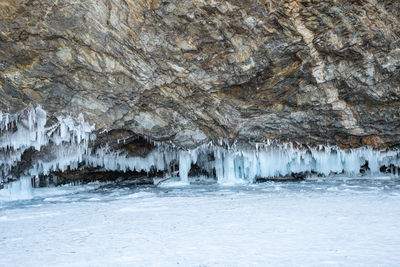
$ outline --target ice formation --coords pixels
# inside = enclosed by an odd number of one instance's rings
[[[259,144],[256,149],[226,149],[211,145],[205,146],[189,151],[180,151],[179,156],[179,174],[182,180],[187,180],[187,176],[192,164],[196,164],[205,169],[211,175],[215,169],[215,176],[220,183],[235,183],[243,181],[253,182],[256,178],[262,178],[286,176],[297,173],[315,173],[327,176],[333,173],[344,173],[349,176],[359,175],[361,167],[367,164],[371,175],[379,174],[381,166],[400,166],[400,156],[399,151],[377,151],[366,147],[347,150],[343,150],[336,147],[326,146],[321,146],[317,148],[296,148],[291,144],[271,145],[263,144]],[[200,157],[205,154],[213,156],[214,160],[210,162],[208,157]]]
[[[94,127],[85,122],[82,114],[73,119],[71,116],[59,116],[56,123],[46,128],[47,117],[46,113],[39,105],[38,107],[29,109],[15,115],[4,113],[0,113],[0,129],[1,133],[0,140],[0,182],[12,177],[12,170],[21,160],[22,155],[29,149],[32,148],[40,153],[44,154],[43,159],[33,163],[32,168],[24,175],[36,176],[43,174],[47,174],[53,170],[65,170],[69,167],[72,168],[77,167],[77,163],[83,161],[83,155],[89,153],[88,148],[89,141],[95,137],[91,133]],[[46,151],[41,151],[46,147]]]
[[[39,106],[14,115],[0,112],[0,184],[14,179],[16,175],[26,177],[36,177],[49,174],[53,171],[62,171],[88,167],[96,167],[112,171],[142,171],[149,172],[153,170],[160,171],[170,176],[178,176],[188,184],[193,166],[214,178],[220,183],[252,182],[259,178],[287,176],[299,173],[317,173],[327,176],[333,173],[344,173],[348,175],[359,175],[361,167],[367,165],[370,174],[378,174],[382,166],[393,167],[393,172],[398,171],[400,164],[400,152],[386,150],[378,151],[367,147],[343,150],[332,146],[320,146],[316,148],[294,146],[290,143],[284,144],[273,143],[269,141],[261,144],[253,144],[247,148],[224,148],[210,143],[192,150],[182,150],[163,144],[157,144],[156,148],[145,157],[129,157],[127,152],[113,150],[106,146],[95,149],[90,147],[90,142],[95,139],[93,132],[94,126],[85,121],[83,115],[73,118],[69,116],[60,116],[53,125],[48,125],[46,112]],[[28,149],[34,150],[35,156],[29,168],[18,174],[14,170]],[[14,192],[14,188],[26,187],[29,183],[21,182],[7,185],[6,189]]]
[[[219,183],[236,183],[245,181],[252,182],[258,178],[288,176],[295,173],[315,173],[327,176],[333,173],[344,173],[350,176],[359,175],[361,167],[367,164],[371,175],[379,174],[381,166],[400,166],[400,151],[378,151],[367,147],[345,150],[329,146],[321,146],[317,148],[296,148],[291,144],[259,144],[256,149],[226,149],[212,144],[208,144],[192,150],[179,150],[163,145],[159,146],[145,157],[130,157],[119,151],[111,151],[106,148],[102,148],[88,154],[84,154],[83,158],[86,166],[103,168],[107,170],[118,171],[142,171],[149,172],[153,169],[161,171],[171,176],[175,175],[173,166],[177,165],[179,178],[184,182],[189,182],[189,174],[194,165],[201,169],[210,176],[215,176]]]
[[[29,199],[33,197],[32,182],[31,177],[27,176],[29,177],[22,177],[18,180],[7,184],[4,189],[0,190],[0,202],[3,200],[14,200]]]

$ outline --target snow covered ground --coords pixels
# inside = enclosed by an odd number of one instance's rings
[[[229,186],[217,185],[191,185],[181,186],[174,183],[164,184],[159,188],[137,188],[124,185],[97,184],[44,189],[35,189],[23,197],[32,199],[10,201],[0,200],[0,266],[254,266],[343,266],[397,266],[400,262],[400,182],[399,178],[381,177],[359,179],[340,177],[322,179],[311,179],[304,182],[274,183]]]

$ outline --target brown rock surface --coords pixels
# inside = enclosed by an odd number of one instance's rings
[[[312,144],[323,143],[340,144],[342,140],[359,140],[353,145],[399,146],[400,139],[400,2],[396,0],[338,0],[332,1],[244,0],[97,0],[0,0],[0,110],[15,113],[30,105],[41,104],[50,116],[81,113],[100,130],[122,129],[157,140],[170,140],[179,146],[193,147],[210,140],[262,141],[269,135],[283,140],[298,140]]]

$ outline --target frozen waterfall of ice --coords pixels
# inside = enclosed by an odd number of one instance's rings
[[[40,174],[47,174],[53,170],[59,170],[63,171],[69,167],[77,166],[77,163],[83,160],[83,155],[88,153],[88,143],[92,137],[91,133],[94,127],[85,122],[82,113],[76,119],[69,116],[61,116],[57,118],[57,123],[46,128],[47,117],[46,113],[40,106],[27,110],[15,115],[0,112],[0,129],[1,133],[0,140],[0,181],[8,178],[12,169],[20,161],[23,154],[27,149],[32,148],[39,152],[45,147],[49,145],[50,149],[46,153],[46,160],[38,160],[38,162],[34,162],[32,167],[25,175],[36,176]]]
[[[356,175],[360,173],[360,167],[367,163],[371,175],[379,173],[381,166],[400,166],[400,151],[378,151],[367,147],[345,150],[330,146],[321,146],[317,148],[301,147],[296,147],[291,144],[273,144],[269,142],[255,145],[254,149],[227,149],[210,143],[192,150],[181,150],[164,145],[160,145],[145,157],[130,157],[122,151],[113,151],[106,147],[95,149],[90,149],[89,142],[95,138],[93,132],[94,126],[85,121],[82,114],[76,118],[69,116],[59,116],[55,124],[47,126],[47,116],[44,110],[39,106],[14,115],[0,112],[0,184],[12,175],[12,170],[18,163],[26,150],[32,148],[42,155],[32,163],[32,167],[20,175],[28,178],[6,185],[4,190],[11,192],[22,190],[28,190],[30,184],[25,180],[42,175],[46,175],[53,171],[61,171],[77,169],[79,164],[90,167],[97,167],[113,171],[142,171],[149,172],[155,169],[173,175],[171,165],[178,165],[180,179],[187,184],[191,167],[195,164],[210,174],[214,174],[219,183],[231,184],[245,181],[252,182],[257,178],[263,178],[285,176],[295,173],[315,172],[326,176],[332,173],[344,173],[348,175]]]

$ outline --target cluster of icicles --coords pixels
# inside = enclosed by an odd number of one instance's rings
[[[64,170],[69,167],[76,168],[78,163],[84,160],[84,155],[88,153],[88,145],[90,140],[96,138],[91,133],[95,128],[84,121],[83,114],[74,119],[70,116],[61,116],[57,118],[57,122],[49,126],[46,125],[47,121],[47,116],[45,111],[39,105],[38,107],[25,110],[18,114],[11,115],[11,114],[0,112],[0,182],[9,178],[11,170],[21,161],[21,157],[27,150],[32,148],[43,153],[43,159],[34,162],[33,167],[23,174],[28,177],[28,175],[37,176],[41,174],[46,174],[53,170]],[[44,148],[49,148],[45,151],[42,151]]]
[[[191,168],[194,164],[215,175],[219,183],[234,183],[238,181],[247,181],[251,182],[258,178],[285,176],[294,173],[312,172],[326,175],[343,172],[349,175],[358,175],[361,167],[367,162],[371,175],[379,172],[381,166],[400,166],[400,151],[378,151],[368,148],[342,150],[336,147],[322,146],[318,148],[296,148],[291,144],[257,144],[251,149],[227,149],[210,143],[192,150],[179,150],[165,145],[160,145],[144,158],[138,157],[130,157],[119,151],[112,151],[106,147],[93,150],[89,148],[89,143],[96,138],[93,133],[94,127],[85,121],[83,115],[73,118],[69,116],[60,116],[53,125],[47,125],[47,116],[44,110],[39,106],[15,115],[0,112],[0,183],[9,179],[13,168],[21,161],[21,157],[26,150],[33,148],[44,155],[33,161],[32,166],[19,175],[30,178],[48,174],[54,171],[61,171],[77,169],[83,167],[99,167],[105,170],[118,171],[144,171],[149,172],[154,169],[162,171],[168,175],[179,175],[182,181],[187,181]],[[174,172],[171,168],[174,163],[180,167],[178,173]]]

